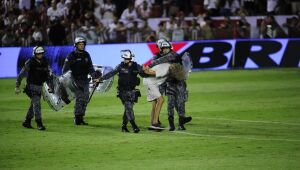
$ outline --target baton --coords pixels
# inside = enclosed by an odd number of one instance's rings
[[[96,89],[100,83],[100,81],[96,83],[95,82],[94,87],[91,94],[87,103],[89,103]]]

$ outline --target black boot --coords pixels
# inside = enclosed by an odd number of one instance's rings
[[[74,119],[74,125],[81,125],[81,120],[80,116],[75,116]]]
[[[31,129],[33,128],[31,125],[31,119],[25,118],[24,122],[22,124],[23,127]]]
[[[191,121],[192,119],[192,117],[190,116],[186,117],[184,117],[184,124],[185,124]]]
[[[85,122],[83,118],[84,117],[80,115],[76,115],[74,118],[74,124],[77,125],[87,125],[89,124]]]
[[[45,125],[44,127],[41,119],[36,119],[37,127],[38,130],[46,130]]]
[[[134,120],[131,120],[130,122],[134,133],[139,133],[140,130],[136,124]]]
[[[170,125],[169,131],[174,131],[175,130],[174,119],[175,118],[169,118],[171,117],[168,118],[169,122],[169,127]]]
[[[178,130],[186,130],[184,126],[185,120],[184,122],[184,117],[179,117],[179,126]]]
[[[127,120],[123,120],[122,126],[121,129],[122,132],[129,132],[128,127],[127,129],[127,125],[128,121]]]
[[[84,120],[83,116],[80,116],[80,119],[81,125],[88,125],[88,123],[84,121]]]

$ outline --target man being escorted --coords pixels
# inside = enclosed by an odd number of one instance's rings
[[[170,127],[169,131],[173,131],[175,130],[174,121],[174,107],[177,111],[179,116],[179,130],[185,130],[184,124],[191,121],[193,117],[186,117],[185,114],[185,103],[187,100],[187,93],[184,70],[182,65],[182,61],[181,56],[172,50],[172,46],[170,42],[166,40],[162,39],[160,39],[157,44],[161,55],[160,57],[155,59],[149,66],[150,68],[156,65],[164,63],[170,63],[169,74],[167,81],[166,79],[167,84],[166,89],[166,94],[168,97],[168,118]]]
[[[137,76],[138,74],[141,76],[146,76],[143,71],[142,66],[133,61],[132,60],[134,56],[130,50],[122,50],[121,52],[121,56],[124,60],[112,71],[104,75],[101,79],[105,80],[117,74],[118,74],[118,93],[117,97],[119,97],[122,102],[124,106],[124,110],[122,127],[121,128],[122,132],[129,132],[128,128],[127,130],[127,125],[128,121],[129,121],[132,127],[134,133],[138,133],[140,130],[136,124],[135,122],[135,118],[133,108],[134,103],[137,102],[139,96],[140,98],[140,91],[134,88],[140,84],[140,80]]]
[[[75,114],[74,120],[74,124],[77,125],[89,125],[84,120],[85,113],[89,97],[89,83],[88,74],[90,74],[93,79],[98,79],[101,75],[101,73],[95,70],[93,66],[91,58],[88,52],[86,50],[85,52],[86,40],[82,37],[76,37],[75,39],[75,43],[74,45],[76,49],[69,54],[66,59],[62,70],[63,74],[70,70],[71,70],[74,81],[74,84],[76,88],[75,91],[75,97],[74,116]]]
[[[37,46],[33,48],[33,57],[27,60],[24,66],[20,72],[17,78],[16,83],[15,93],[18,94],[20,93],[20,88],[21,82],[24,77],[26,73],[28,73],[27,78],[27,83],[24,91],[28,96],[31,100],[30,106],[27,113],[24,121],[22,125],[26,128],[33,128],[31,125],[31,120],[35,115],[35,120],[37,124],[37,129],[40,130],[44,130],[46,129],[42,122],[41,110],[41,106],[40,101],[42,90],[42,86],[44,82],[51,79],[51,70],[47,61],[44,56],[45,50],[42,46]]]

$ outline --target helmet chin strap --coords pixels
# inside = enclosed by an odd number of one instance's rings
[[[129,62],[132,61],[132,58],[128,59],[127,58],[123,58],[124,60]]]

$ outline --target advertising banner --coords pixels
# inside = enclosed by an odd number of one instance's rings
[[[199,70],[209,70],[232,69],[236,68],[241,69],[256,69],[263,68],[286,67],[300,67],[300,39],[251,39],[249,40],[222,40],[200,41],[178,42],[172,42],[173,50],[180,54],[185,52],[189,52],[192,58],[194,71]],[[134,60],[140,64],[150,64],[152,56],[158,51],[155,43],[144,43],[130,44],[110,44],[88,45],[86,47],[86,51],[90,53],[93,63],[99,65],[115,67],[122,61],[120,51],[126,49],[131,50],[135,55]],[[32,57],[32,47],[6,47],[0,48],[0,78],[9,77],[16,77],[20,71],[26,60]],[[67,56],[74,48],[74,46],[46,46],[46,52],[45,56],[48,60],[55,74],[60,75],[64,61]]]

